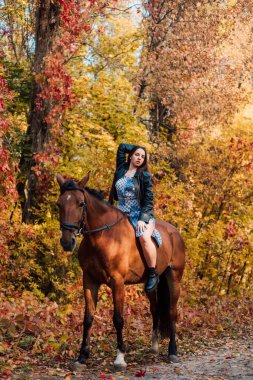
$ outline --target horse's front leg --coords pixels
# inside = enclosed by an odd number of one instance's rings
[[[83,325],[83,338],[79,356],[76,364],[85,364],[88,357],[89,357],[90,345],[90,341],[91,329],[94,317],[94,315],[97,303],[99,285],[95,283],[85,275],[84,282],[85,307],[85,311]]]
[[[119,370],[126,369],[127,365],[124,359],[125,351],[125,346],[123,340],[122,332],[124,324],[123,314],[124,298],[124,283],[123,278],[118,278],[112,280],[111,286],[113,294],[114,309],[113,322],[116,329],[117,335],[117,356],[115,362],[114,360],[114,365],[115,369]]]

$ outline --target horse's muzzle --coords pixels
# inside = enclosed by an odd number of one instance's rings
[[[62,247],[64,250],[65,251],[71,251],[71,252],[75,249],[76,245],[76,240],[73,236],[70,240],[71,241],[66,241],[62,238],[60,239],[60,243]]]

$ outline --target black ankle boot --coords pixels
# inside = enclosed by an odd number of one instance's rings
[[[145,286],[145,290],[148,294],[156,289],[159,282],[159,277],[158,275],[153,268],[149,268],[149,274],[147,282]]]

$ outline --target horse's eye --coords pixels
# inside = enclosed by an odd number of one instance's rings
[[[79,205],[79,207],[84,207],[85,203],[84,202],[80,202]]]

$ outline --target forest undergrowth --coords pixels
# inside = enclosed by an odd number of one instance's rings
[[[39,365],[48,366],[57,370],[61,369],[66,371],[77,357],[81,342],[84,305],[81,281],[74,286],[67,290],[73,294],[71,303],[61,305],[46,298],[42,302],[30,292],[24,291],[21,295],[17,292],[8,297],[3,289],[0,294],[0,332],[1,336],[0,347],[1,379],[12,379],[11,375],[17,371],[24,370],[28,371]],[[178,338],[179,356],[201,353],[208,348],[222,346],[225,338],[237,339],[252,334],[253,301],[244,297],[212,296],[208,297],[203,294],[191,303],[191,295],[187,293],[187,289],[183,287],[178,309]],[[152,324],[148,301],[141,285],[126,287],[124,315],[125,319],[124,336],[127,344],[128,360],[130,365],[141,365],[149,360],[153,363],[166,360],[167,346],[167,339],[161,340],[161,356],[156,358],[148,353],[151,338]],[[99,371],[100,365],[111,367],[116,351],[116,336],[112,321],[112,309],[111,290],[105,286],[100,288],[97,310],[92,328],[90,365]]]

